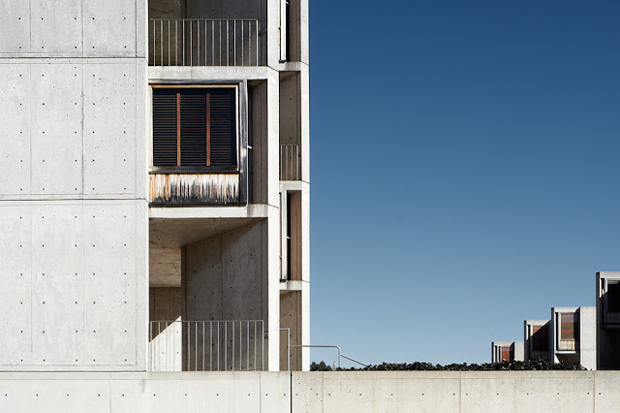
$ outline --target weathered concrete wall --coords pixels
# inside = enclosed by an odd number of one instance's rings
[[[302,344],[302,313],[301,291],[281,291],[280,296],[280,328],[290,329],[290,345],[298,345]],[[280,337],[281,342],[280,363],[280,370],[285,371],[287,370],[298,371],[302,370],[302,348],[291,348],[289,355],[287,339],[289,339],[287,331],[283,331]]]
[[[620,372],[574,372],[549,371],[543,372],[305,372],[180,373],[0,373],[0,411],[93,412],[132,412],[204,411],[281,413],[412,412],[565,412],[596,413],[617,411],[620,404],[620,393],[617,389]]]
[[[232,321],[249,320],[264,320],[265,332],[278,326],[269,326],[269,295],[268,290],[269,280],[267,268],[267,220],[265,219],[185,247],[183,257],[182,294],[182,319],[193,321],[228,320]],[[263,342],[261,337],[255,337],[253,330],[249,337],[237,333],[237,343],[223,342],[227,339],[224,333],[218,336],[218,349],[223,348],[231,354],[241,348],[249,346],[254,350],[254,339],[260,348]],[[261,366],[268,367],[268,357],[269,339],[264,339],[265,352],[258,355],[258,366],[254,366],[255,355],[244,361],[253,369]],[[211,350],[207,347],[198,349],[198,354],[206,354]],[[231,340],[235,333],[230,330]],[[232,329],[242,328],[230,325]],[[223,370],[225,361],[221,358]],[[244,349],[243,356],[247,357]]]
[[[293,373],[292,404],[294,412],[319,412],[323,413],[364,412],[532,412],[608,412],[617,411],[620,400],[620,393],[617,389],[620,372],[604,372],[546,371],[542,372],[342,372],[320,373]]]
[[[129,0],[110,0],[105,3],[85,0],[23,1],[3,1],[0,6],[0,101],[2,148],[0,195],[0,263],[0,280],[10,280],[0,297],[3,308],[0,325],[0,370],[146,370],[147,287],[146,118],[146,77],[145,42],[146,2]]]

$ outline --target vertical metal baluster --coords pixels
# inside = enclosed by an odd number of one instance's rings
[[[205,20],[204,23],[204,43],[205,51],[204,49],[205,62],[205,66],[208,66],[208,44],[207,40],[208,40],[207,30],[207,26],[208,20]]]
[[[226,20],[226,48],[227,66],[230,66],[230,54],[229,49],[230,51],[229,29],[229,20]]]
[[[246,370],[249,371],[250,350],[250,321],[248,321],[247,324],[247,351],[246,366]]]
[[[209,327],[209,346],[210,364],[208,372],[209,371],[213,371],[213,323],[211,320],[209,323],[208,321]]]
[[[194,66],[193,54],[194,46],[193,39],[193,35],[194,29],[193,31],[194,22],[193,20],[189,20],[189,33],[190,37],[189,41],[190,45],[189,52],[190,50],[189,62],[189,66]]]
[[[186,65],[185,58],[185,20],[182,20],[182,43],[181,41],[182,49],[182,66],[184,66]]]
[[[201,66],[200,51],[200,20],[197,20],[197,66]]]
[[[218,321],[217,326],[217,331],[218,335],[217,344],[218,349],[217,354],[217,359],[218,369],[216,370],[220,371],[220,326],[219,328],[220,324]]]
[[[248,55],[247,53],[248,59],[248,66],[252,66],[251,57],[252,59],[252,29],[251,31],[252,21],[248,19]]]
[[[200,371],[205,371],[205,327],[205,323],[204,321],[200,324],[202,324],[202,370]]]
[[[168,20],[168,58],[167,62],[169,67],[171,64],[170,48],[171,42],[171,31],[170,20]]]
[[[264,323],[265,322],[261,321],[261,327],[262,349],[261,366],[261,370],[264,371],[264,335],[265,337],[264,330]]]
[[[195,366],[195,370],[193,371],[198,371],[198,334],[197,336],[198,331],[197,327],[198,323],[196,320],[195,325]]]
[[[215,61],[215,47],[214,38],[215,40],[214,20],[212,20],[211,23],[211,31],[212,49],[211,47],[212,53],[212,66],[216,66]]]
[[[237,54],[236,56],[237,42],[236,35],[237,33],[236,20],[233,20],[233,65],[236,66],[237,66]]]
[[[228,354],[227,349],[228,351],[227,344],[227,335],[228,329],[227,322],[224,322],[225,328],[225,358],[224,356],[225,362],[225,369],[223,370],[227,371],[227,356]]]
[[[190,327],[189,323],[191,322],[187,322],[185,323],[187,327],[185,330],[187,331],[187,352],[186,356],[187,360],[187,371],[190,371],[190,356],[189,358],[190,352]]]
[[[242,66],[246,66],[244,59],[244,50],[245,46],[244,39],[244,22],[242,19],[241,24],[241,64]]]
[[[254,342],[255,346],[254,351],[255,358],[254,369],[256,372],[257,368],[257,324],[258,323],[254,322]]]
[[[178,20],[176,20],[174,21],[175,25],[175,42],[174,40],[175,46],[175,66],[178,66],[178,53],[179,45],[178,26]]]
[[[236,322],[232,321],[232,348],[231,346],[232,357],[231,368],[233,372],[235,369],[235,323]]]

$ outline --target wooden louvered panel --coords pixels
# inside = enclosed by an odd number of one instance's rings
[[[210,95],[210,164],[214,166],[236,166],[236,150],[235,103],[234,90],[230,89],[212,89]]]
[[[162,88],[153,90],[153,166],[191,166],[237,167],[237,149],[235,90],[231,88]]]
[[[177,123],[176,94],[166,90],[154,90],[153,97],[153,166],[177,166]]]
[[[204,93],[187,93],[181,93],[181,166],[207,166],[206,114],[206,99]]]

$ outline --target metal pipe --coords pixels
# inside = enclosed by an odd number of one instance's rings
[[[341,358],[342,356],[340,347],[335,345],[290,345],[290,347],[296,347],[323,348],[337,348],[338,354],[338,368],[341,368]]]
[[[290,328],[280,328],[280,331],[287,331],[287,371],[290,371],[290,355],[291,339],[291,335]]]

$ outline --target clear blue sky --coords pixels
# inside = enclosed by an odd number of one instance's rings
[[[310,0],[311,95],[311,340],[313,344],[339,344],[345,354],[369,363],[385,361],[488,362],[492,340],[522,340],[523,319],[547,319],[552,306],[595,306],[595,271],[620,271],[620,1],[525,0],[513,1],[328,1]],[[315,351],[311,359],[333,361],[333,352]]]

